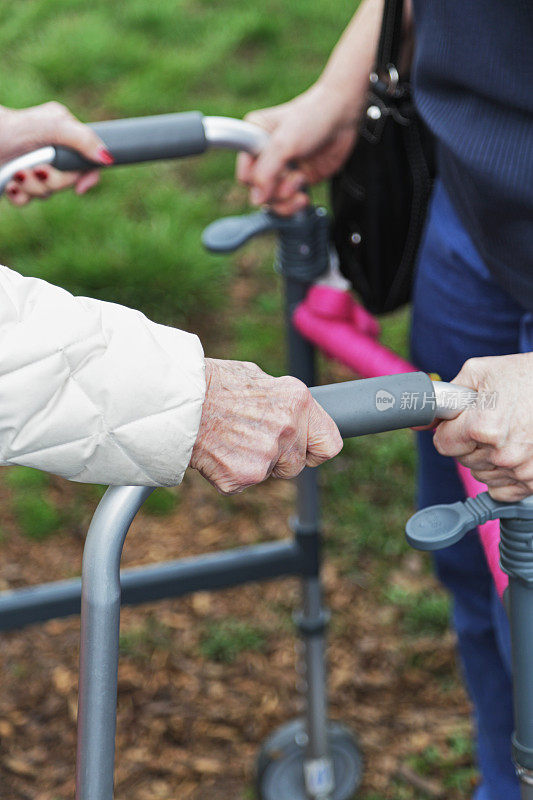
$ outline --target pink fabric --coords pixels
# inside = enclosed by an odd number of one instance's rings
[[[377,341],[380,330],[377,320],[353,299],[350,292],[323,285],[315,285],[310,289],[306,298],[294,311],[293,322],[297,330],[307,339],[317,346],[329,357],[342,363],[364,378],[415,371],[413,366]],[[478,529],[484,552],[498,592],[501,598],[509,580],[501,569],[499,563],[499,543],[500,537],[499,520],[486,522]],[[467,468],[457,464],[458,471],[468,497],[472,497],[485,490],[486,486],[475,479]]]

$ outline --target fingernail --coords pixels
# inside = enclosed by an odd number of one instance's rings
[[[20,172],[15,173],[14,178],[14,180],[18,182],[19,183],[23,183],[25,180],[26,176],[24,172],[18,171]]]
[[[49,174],[46,170],[42,169],[36,169],[35,171],[34,169],[34,174],[37,179],[43,182],[47,180],[49,176]]]
[[[13,197],[17,195],[19,191],[20,190],[16,187],[9,187],[7,191],[9,195]]]
[[[114,163],[114,158],[110,152],[106,148],[102,147],[97,150],[97,160],[104,165],[108,166]]]

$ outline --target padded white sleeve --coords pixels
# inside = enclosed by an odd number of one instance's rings
[[[78,482],[127,485],[167,486],[179,484],[189,461],[199,425],[205,390],[204,359],[200,340],[192,334],[154,323],[138,311],[114,304],[72,295],[62,289],[38,279],[25,277],[0,265],[0,464],[31,466]]]

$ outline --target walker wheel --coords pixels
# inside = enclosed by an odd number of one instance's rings
[[[267,738],[262,746],[257,759],[257,789],[260,800],[308,800],[304,782],[304,761],[307,738],[305,720],[297,719],[283,725]],[[330,752],[333,763],[335,786],[333,793],[327,796],[327,800],[351,800],[361,783],[363,766],[362,756],[355,738],[347,728],[335,722],[328,722],[328,736]]]

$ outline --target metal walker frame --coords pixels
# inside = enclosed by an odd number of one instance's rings
[[[0,631],[81,612],[81,633],[76,800],[113,800],[113,786],[120,614],[121,603],[134,604],[291,575],[302,579],[302,611],[295,620],[303,640],[307,690],[305,721],[289,722],[268,739],[258,760],[258,788],[262,800],[349,800],[361,780],[361,754],[347,729],[327,722],[325,635],[328,614],[323,605],[320,577],[320,522],[316,471],[306,469],[297,480],[296,516],[292,522],[293,537],[284,541],[252,546],[120,572],[121,553],[131,522],[152,490],[145,487],[110,487],[93,515],[84,550],[82,578],[0,593]],[[448,545],[486,519],[502,516],[502,564],[510,576],[509,602],[515,676],[514,685],[517,732],[513,743],[523,800],[533,800],[533,602],[533,504],[497,504],[482,494],[479,499],[421,512],[411,520],[406,531],[411,545],[427,550]],[[231,251],[259,232],[277,230],[279,237],[277,265],[284,279],[289,371],[311,387],[315,382],[314,349],[291,325],[291,313],[316,277],[328,268],[327,218],[320,209],[311,208],[286,221],[266,213],[218,221],[205,232],[204,243],[214,251]],[[431,423],[434,417],[453,418],[464,408],[464,388],[433,382],[424,373],[410,373],[312,388],[312,393],[336,422],[344,438]],[[267,138],[265,132],[245,122],[218,117],[204,117],[196,112],[99,123],[93,126],[114,155],[116,165],[198,154],[213,146],[258,153]],[[63,170],[95,167],[70,150],[50,146],[25,155],[0,168],[0,194],[16,172],[47,162]],[[433,404],[406,407],[400,402],[405,393],[431,399]],[[445,401],[450,394],[455,395],[455,404]],[[387,406],[377,403],[385,394]]]

